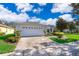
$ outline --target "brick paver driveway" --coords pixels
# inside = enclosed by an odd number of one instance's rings
[[[15,50],[24,50],[28,48],[32,48],[34,46],[39,45],[39,43],[46,42],[50,42],[50,39],[49,41],[48,37],[43,36],[41,37],[22,37],[19,41],[17,45]]]

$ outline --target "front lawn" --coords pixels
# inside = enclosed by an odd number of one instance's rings
[[[68,38],[73,39],[78,39],[79,41],[79,34],[65,34]]]
[[[18,32],[17,32],[14,34],[5,34],[1,32],[0,35],[0,54],[7,53],[14,51],[14,49],[17,47],[12,43],[17,43],[20,37]]]
[[[15,47],[16,46],[5,42],[2,40],[0,40],[0,54],[7,53],[14,51]]]
[[[79,34],[63,34],[68,38],[64,40],[63,39],[51,37],[50,39],[58,43],[67,43],[77,41],[79,40]]]

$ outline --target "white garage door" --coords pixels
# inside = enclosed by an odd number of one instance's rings
[[[21,32],[21,36],[40,36],[44,35],[44,33],[42,29],[22,29]]]

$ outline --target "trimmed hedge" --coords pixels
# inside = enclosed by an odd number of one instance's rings
[[[14,34],[8,34],[7,36],[6,34],[6,39],[7,37],[6,41],[9,42],[13,43],[18,42],[19,37],[18,37]]]
[[[5,40],[10,37],[15,37],[15,34],[6,34],[8,35],[0,36],[0,40]]]
[[[78,41],[77,39],[71,39],[69,38],[65,40],[58,38],[51,37],[50,39],[58,43],[67,43],[71,42]]]
[[[20,37],[19,35],[15,34],[6,34],[8,35],[0,36],[0,40],[6,40],[4,41],[13,43],[18,42],[18,41]]]
[[[4,40],[8,38],[5,36],[0,36],[0,40]]]
[[[14,34],[8,34],[4,36],[8,37],[13,37],[17,35]]]
[[[55,32],[52,34],[59,36],[60,35],[64,35],[64,33],[62,32]]]
[[[60,39],[64,34],[64,32],[54,32],[53,34],[59,37]]]
[[[0,36],[2,36],[6,34],[4,32],[0,32]]]

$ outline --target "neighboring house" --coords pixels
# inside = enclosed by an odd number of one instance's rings
[[[6,34],[10,34],[14,33],[14,28],[11,27],[3,24],[0,24],[0,32],[4,32]]]
[[[45,35],[49,32],[53,32],[53,26],[40,24],[39,22],[26,22],[24,23],[17,23],[16,26],[16,30],[19,30],[20,31],[20,35],[23,36],[41,36]]]

